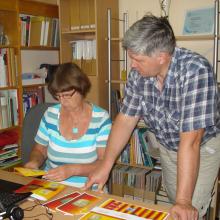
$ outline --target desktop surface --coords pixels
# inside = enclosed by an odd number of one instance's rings
[[[24,215],[26,218],[33,219],[38,219],[40,220],[49,219],[48,212],[48,211],[45,207],[40,204],[43,202],[40,202],[31,198],[31,199],[27,200],[23,202],[19,205],[24,211]],[[131,200],[116,196],[109,194],[101,194],[96,192],[90,191],[86,191],[90,194],[101,197],[101,200],[95,204],[92,208],[101,204],[105,201],[110,198],[115,199],[126,202],[156,210],[164,211],[168,212],[169,208],[168,206],[162,205],[157,205],[136,201]],[[15,182],[16,183],[23,184],[23,185],[28,183],[35,178],[21,176],[15,173],[0,170],[0,174],[1,178],[2,179]],[[70,220],[78,219],[83,215],[75,215],[71,216],[65,215],[64,214],[60,212],[52,211],[53,218],[51,219],[56,220]],[[55,197],[52,200],[76,191],[83,193],[84,192],[76,188],[68,186],[60,193]],[[31,208],[34,207],[33,209]]]

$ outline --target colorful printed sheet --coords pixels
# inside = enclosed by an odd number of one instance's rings
[[[79,196],[66,203],[65,204],[58,207],[56,209],[62,212],[70,214],[78,214],[87,213],[89,211],[89,207],[94,203],[95,203],[101,199],[100,197],[97,197],[93,195],[85,193],[84,193]]]
[[[131,204],[120,201],[118,201],[113,199],[109,199],[103,203],[100,207],[103,208],[110,210],[111,210],[128,214],[140,217],[145,219],[158,220],[163,220],[167,218],[169,214],[166,212],[150,209],[136,205]]]
[[[80,220],[123,220],[125,219],[115,217],[102,214],[92,211],[88,213],[80,218]]]
[[[53,200],[43,204],[45,206],[53,210],[56,210],[56,208],[62,205],[63,205],[68,202],[81,195],[82,194],[78,192],[74,192],[74,193],[69,194],[59,198]]]

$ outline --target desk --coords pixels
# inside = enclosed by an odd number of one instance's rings
[[[125,201],[134,204],[153,209],[164,211],[168,211],[169,207],[159,205],[149,204],[144,203],[127,199],[126,199],[112,195],[106,194],[102,194],[95,192],[89,191],[88,193],[101,197],[102,199],[97,203],[93,206],[97,206],[99,205],[109,198],[116,199],[121,201]],[[6,171],[0,170],[0,174],[1,178],[2,179],[22,184],[26,184],[35,178],[28,177],[24,177],[12,172],[8,172]],[[46,208],[39,205],[35,207],[32,211],[24,211],[24,219],[47,220],[49,218],[44,215],[39,215],[44,213],[46,213]],[[60,212],[52,212],[53,214],[53,220],[70,220],[79,219],[80,215],[70,216],[65,215]],[[74,191],[79,191],[79,189],[73,187],[67,186],[64,190],[55,197],[56,198]],[[19,206],[24,209],[32,206],[35,204],[34,201],[29,201],[27,200],[20,204]]]

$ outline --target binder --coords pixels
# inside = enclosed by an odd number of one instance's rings
[[[41,16],[34,16],[36,17],[31,17],[30,26],[30,45],[28,46],[43,46],[44,36],[45,20],[45,18]]]

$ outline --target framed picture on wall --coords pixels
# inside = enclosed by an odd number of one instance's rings
[[[207,7],[209,8],[204,8],[189,10],[186,11],[185,16],[184,24],[183,29],[183,35],[206,35],[213,34],[214,32],[214,7]]]

